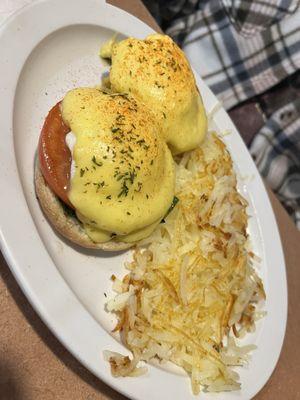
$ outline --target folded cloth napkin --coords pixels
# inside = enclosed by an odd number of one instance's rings
[[[300,228],[300,109],[299,105],[300,89],[299,79],[300,59],[300,12],[298,0],[171,0],[155,2],[161,25],[183,48],[193,66],[218,97],[226,109],[236,108],[261,95],[268,99],[268,90],[295,75],[298,96],[286,96],[287,90],[281,100],[270,102],[272,106],[262,120],[265,124],[258,131],[250,144],[250,150],[262,175],[277,194],[282,203]],[[247,108],[243,107],[243,113],[247,115]],[[273,94],[280,97],[280,90]],[[255,108],[248,107],[248,111]]]

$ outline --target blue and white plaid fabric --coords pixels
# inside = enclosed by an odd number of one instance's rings
[[[265,125],[255,137],[251,145],[250,151],[262,176],[266,177],[269,185],[295,221],[296,225],[300,230],[300,96],[299,98],[276,111],[267,121]]]
[[[154,2],[145,0],[147,5],[155,3],[161,27],[182,46],[193,66],[218,97],[227,110],[244,101],[263,93],[300,69],[300,12],[298,0],[163,0]],[[280,108],[267,118],[265,125],[256,135],[250,146],[250,151],[254,158],[261,174],[272,188],[300,228],[300,99],[287,99],[285,104],[281,102]]]
[[[211,0],[204,3],[198,2],[202,7],[188,16],[176,20],[166,32],[180,43],[194,67],[222,102],[224,107],[228,109],[241,102],[265,91],[296,71],[300,66],[300,13],[295,11],[294,1],[279,1],[270,0],[265,2],[258,0],[250,1],[242,0],[232,2],[227,0],[222,3],[218,0]],[[275,2],[281,11],[287,2],[292,9],[286,9],[283,20],[270,25],[270,21],[275,18]],[[246,9],[250,2],[250,6]],[[248,35],[252,32],[252,36]]]

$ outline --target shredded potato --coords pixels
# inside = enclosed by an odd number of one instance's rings
[[[169,361],[183,368],[190,376],[193,394],[199,393],[201,387],[207,391],[223,391],[239,389],[238,374],[230,367],[247,363],[250,351],[256,346],[238,346],[233,337],[241,337],[254,329],[257,317],[256,306],[265,296],[263,285],[253,266],[257,258],[249,249],[246,230],[247,226],[246,200],[238,193],[231,158],[223,143],[214,133],[210,133],[200,148],[185,154],[176,162],[176,192],[179,202],[151,236],[139,243],[134,252],[132,262],[125,266],[131,271],[121,281],[113,282],[118,296],[108,302],[108,309],[117,315],[119,321],[114,331],[120,331],[123,342],[133,355],[132,360],[117,354],[108,357],[114,376],[137,375],[145,372],[145,368],[135,371],[139,361],[150,361],[155,358],[163,362]]]

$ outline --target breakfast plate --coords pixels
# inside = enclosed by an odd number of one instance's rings
[[[53,231],[45,219],[35,195],[33,180],[35,154],[40,130],[46,114],[53,104],[60,100],[66,91],[79,86],[91,86],[99,84],[100,76],[107,71],[108,65],[98,57],[99,49],[117,30],[120,38],[128,36],[143,38],[154,31],[146,25],[127,13],[98,0],[46,0],[36,2],[13,15],[0,29],[1,63],[0,107],[2,111],[0,123],[1,140],[0,153],[1,174],[0,178],[1,192],[0,229],[1,249],[14,275],[25,294],[42,319],[70,352],[95,375],[112,387],[132,399],[194,399],[187,377],[179,374],[174,370],[150,366],[147,374],[140,377],[112,378],[108,364],[103,359],[103,350],[109,350],[129,354],[122,344],[110,333],[116,321],[105,310],[106,298],[112,295],[110,278],[112,274],[122,278],[124,261],[130,259],[130,252],[108,253],[80,249],[67,243]],[[253,249],[260,259],[259,274],[264,282],[267,298],[264,308],[268,314],[257,323],[255,332],[247,336],[245,343],[253,343],[257,346],[248,367],[238,369],[241,381],[241,390],[219,394],[200,393],[203,399],[250,399],[263,387],[276,365],[284,338],[287,314],[287,290],[284,260],[276,221],[264,186],[257,170],[242,140],[224,109],[218,105],[218,101],[200,77],[196,75],[197,84],[201,91],[206,110],[211,117],[211,127],[221,133],[226,132],[223,139],[231,154],[238,178],[238,189],[249,202],[248,212],[250,216],[248,229]],[[160,389],[153,393],[154,386]]]

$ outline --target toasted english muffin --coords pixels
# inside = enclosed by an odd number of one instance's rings
[[[131,243],[117,242],[112,239],[111,241],[103,243],[96,243],[92,241],[85,231],[82,224],[68,206],[65,206],[48,186],[41,172],[38,161],[36,161],[35,168],[35,191],[42,209],[49,221],[56,231],[57,231],[64,237],[74,243],[85,248],[94,249],[100,249],[106,251],[119,251],[127,249],[133,246],[136,243]]]

